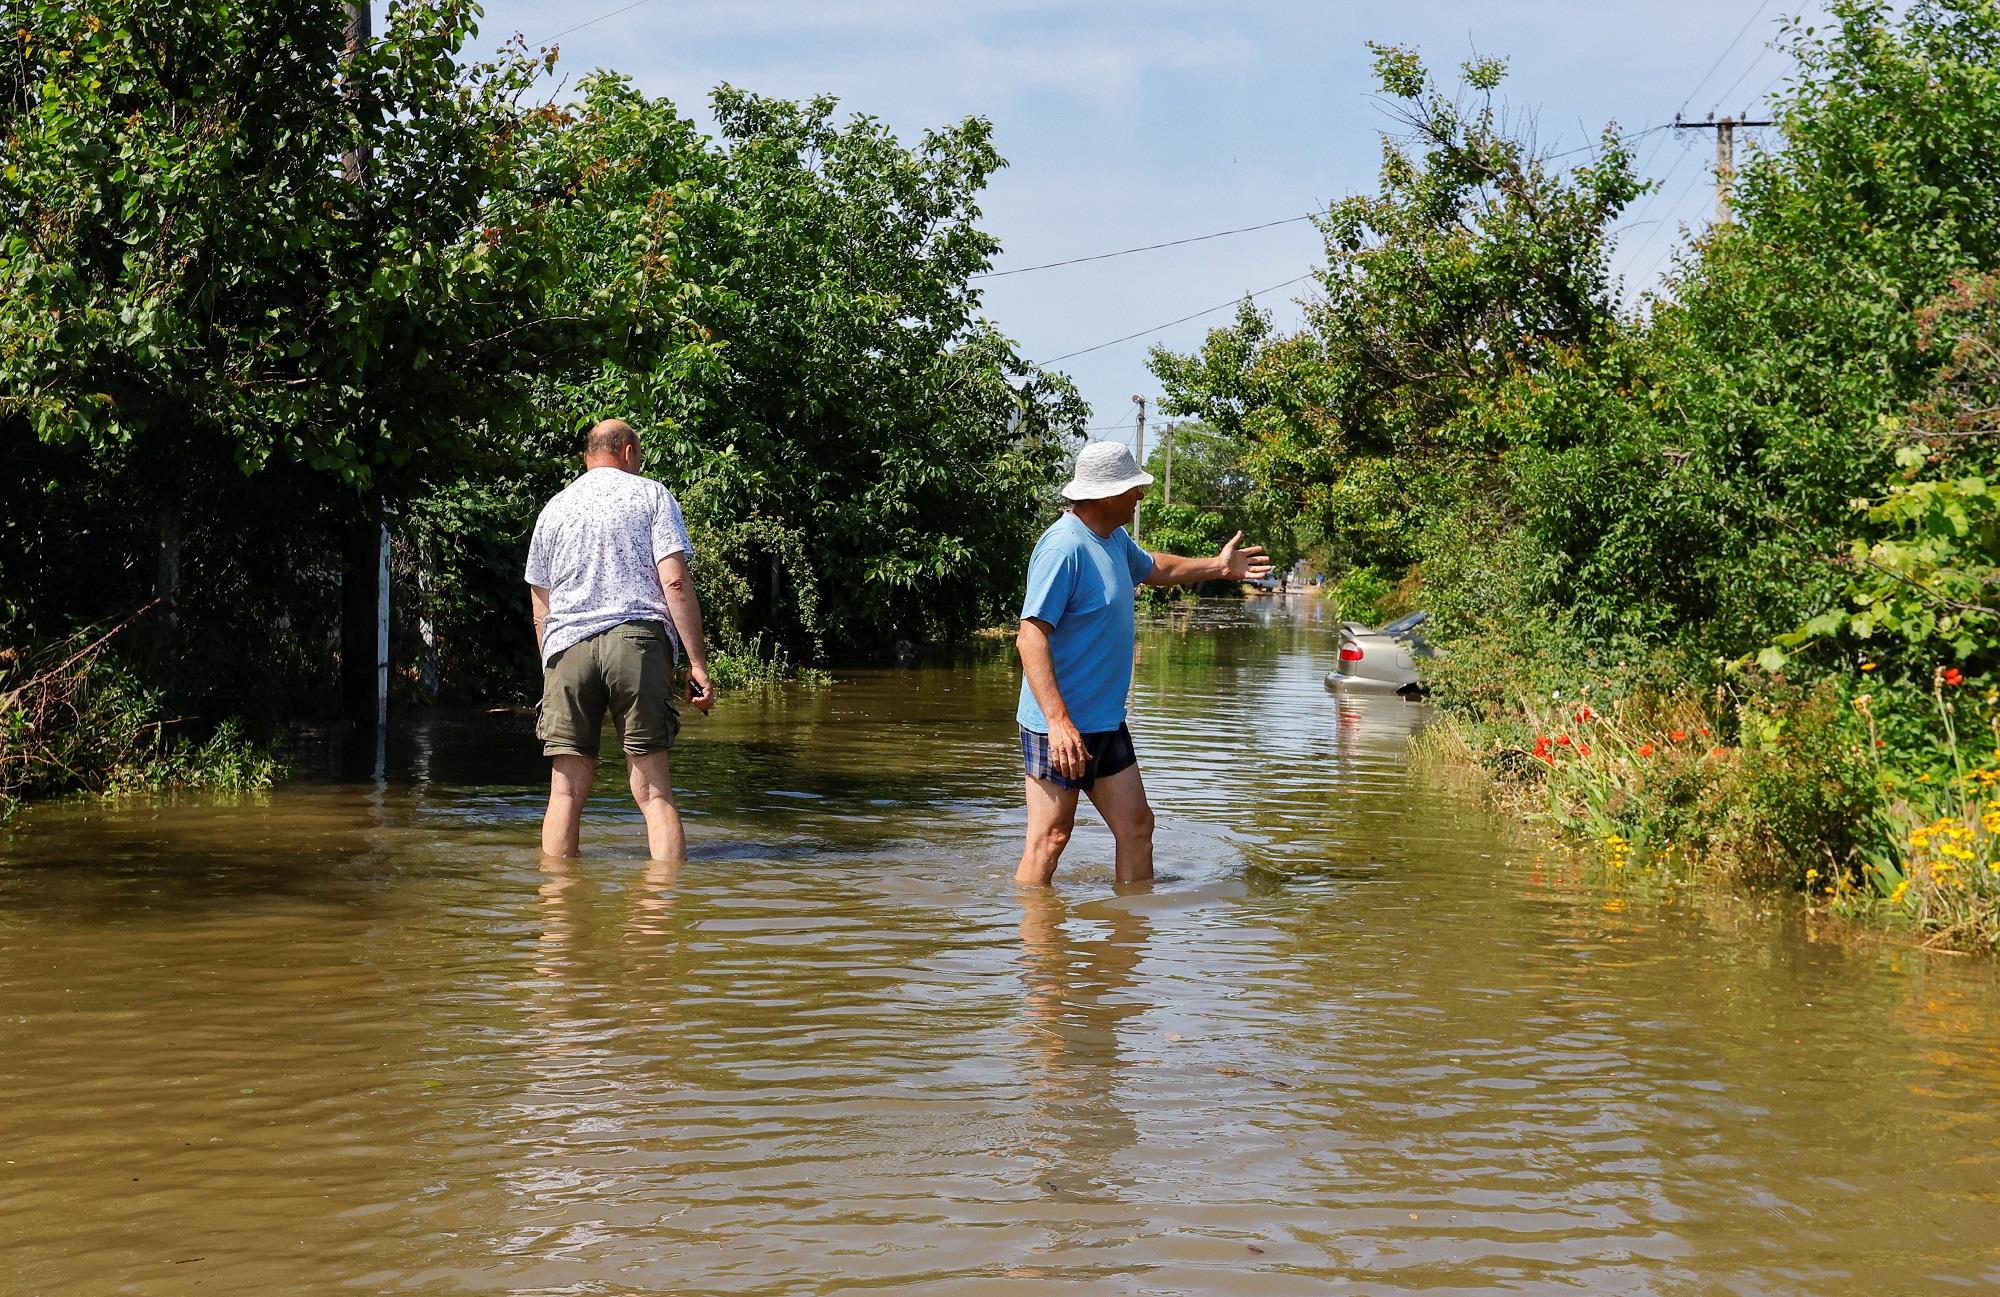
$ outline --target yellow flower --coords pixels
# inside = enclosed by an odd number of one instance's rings
[[[1889,904],[1894,905],[1900,904],[1909,891],[1911,884],[1910,880],[1906,878],[1897,884],[1889,898]]]
[[[1820,876],[1819,871],[1815,868],[1809,868],[1805,873],[1805,879],[1809,882],[1815,880]]]

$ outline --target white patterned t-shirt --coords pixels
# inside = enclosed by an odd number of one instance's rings
[[[525,572],[526,582],[549,590],[549,610],[543,630],[541,656],[545,665],[562,650],[625,621],[663,622],[679,650],[679,638],[666,604],[656,564],[675,553],[693,555],[680,505],[662,483],[609,466],[589,469],[550,500],[536,520]]]

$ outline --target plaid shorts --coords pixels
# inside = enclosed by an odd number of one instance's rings
[[[1049,781],[1069,789],[1088,790],[1098,778],[1109,777],[1137,764],[1136,753],[1128,727],[1122,722],[1117,730],[1080,734],[1087,754],[1084,774],[1078,779],[1058,774],[1051,763],[1049,738],[1047,734],[1020,728],[1020,738],[1025,773],[1028,778]]]

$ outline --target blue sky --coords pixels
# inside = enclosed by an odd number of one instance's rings
[[[1148,0],[815,0],[640,0],[572,0],[564,4],[488,0],[482,46],[519,32],[535,44],[559,36],[564,76],[611,66],[704,120],[708,90],[719,81],[789,98],[828,92],[913,139],[923,128],[978,114],[993,121],[1006,168],[984,200],[985,224],[1005,245],[997,270],[1281,220],[1374,187],[1382,131],[1394,128],[1373,93],[1368,40],[1415,46],[1444,78],[1473,53],[1507,57],[1511,70],[1501,93],[1510,111],[1534,117],[1540,138],[1555,150],[1586,143],[1609,121],[1635,131],[1673,118],[1754,109],[1791,64],[1771,43],[1802,0],[1482,0],[1416,0],[1395,6],[1336,0]],[[985,313],[1037,361],[1145,330],[1147,336],[1060,362],[1095,408],[1091,435],[1130,440],[1134,394],[1158,395],[1144,362],[1148,339],[1187,349],[1229,316],[1226,310],[1155,332],[1153,327],[1303,274],[1320,260],[1315,228],[1301,223],[1079,266],[986,280]],[[1713,211],[1711,134],[1663,131],[1639,141],[1639,158],[1666,187],[1635,209],[1615,262],[1632,292],[1655,282],[1685,223],[1698,231]],[[1296,320],[1298,285],[1259,298],[1283,322]]]

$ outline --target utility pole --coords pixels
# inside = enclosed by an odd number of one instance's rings
[[[1146,399],[1139,395],[1133,395],[1131,399],[1138,406],[1136,440],[1136,455],[1140,468],[1143,472],[1145,459],[1145,441]],[[1132,528],[1132,537],[1136,542],[1140,530],[1136,507]]]
[[[1734,132],[1737,127],[1761,127],[1773,125],[1771,120],[1754,120],[1725,117],[1697,122],[1683,122],[1677,114],[1673,125],[1676,130],[1713,129],[1716,133],[1716,204],[1715,223],[1719,225],[1731,222],[1731,189],[1734,171]]]
[[[1165,463],[1163,504],[1171,506],[1173,448],[1173,436],[1176,425],[1170,422],[1164,428]]]
[[[390,540],[384,503],[379,495],[349,525],[343,546],[341,670],[342,714],[350,720],[373,723],[379,731],[387,720]],[[359,190],[365,190],[370,180],[372,152],[360,125],[361,91],[359,81],[351,73],[352,62],[364,53],[372,38],[372,0],[345,0],[342,65],[350,71],[342,91],[355,115],[358,136],[352,148],[341,155],[344,175]],[[357,197],[354,217],[359,223],[367,218],[366,198]]]

